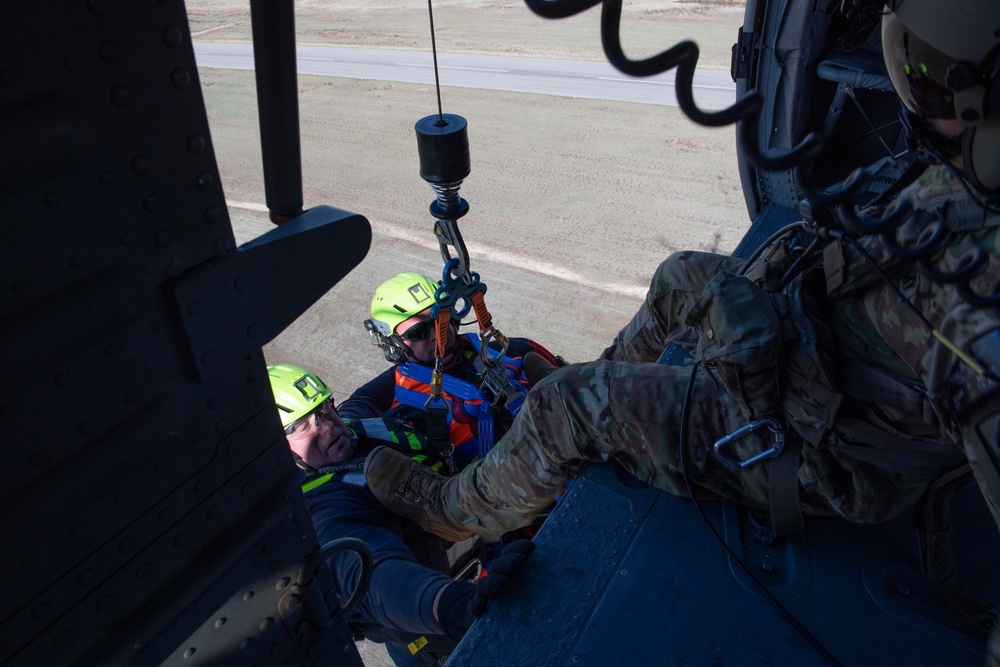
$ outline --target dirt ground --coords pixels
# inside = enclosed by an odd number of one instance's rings
[[[443,87],[443,110],[467,118],[473,170],[460,191],[472,210],[459,224],[471,257],[470,265],[488,286],[486,301],[497,327],[508,336],[529,336],[572,362],[595,358],[640,305],[651,274],[663,257],[678,249],[732,251],[749,224],[736,167],[734,130],[698,128],[673,107]],[[413,123],[437,110],[432,87],[388,82],[299,76],[305,207],[326,204],[365,215],[373,227],[373,245],[364,262],[264,349],[269,363],[294,362],[316,369],[341,399],[387,366],[362,327],[375,286],[402,270],[416,270],[437,278],[443,266],[428,208],[434,196],[419,176]],[[559,21],[543,20],[514,1],[443,0],[433,5],[438,52],[518,55],[600,61],[599,8]],[[253,72],[204,69],[201,78],[216,154],[237,240],[240,244],[269,230],[264,201]],[[623,12],[622,44],[630,58],[650,56],[687,37],[701,47],[699,67],[728,68],[731,45],[742,22],[742,2],[627,2]],[[296,22],[300,43],[430,50],[426,3],[297,0]],[[188,0],[193,39],[208,41],[250,41],[250,21],[245,0]],[[380,646],[361,645],[367,666],[389,664]]]

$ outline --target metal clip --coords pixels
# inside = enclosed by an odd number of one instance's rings
[[[435,221],[434,232],[438,240],[441,254],[446,265],[456,262],[453,268],[457,277],[462,277],[467,275],[469,271],[469,260],[468,251],[458,227],[457,220],[440,220]],[[448,247],[455,248],[456,256],[452,257]]]
[[[721,463],[738,470],[742,470],[769,458],[775,458],[782,453],[784,446],[784,429],[774,418],[763,418],[750,423],[721,438],[714,443],[714,452],[717,458]],[[755,455],[744,461],[739,461],[729,457],[722,453],[722,448],[729,444],[739,440],[764,427],[768,428],[775,436],[773,445],[764,451]]]
[[[486,367],[483,374],[483,385],[493,396],[492,404],[497,405],[503,397],[508,410],[512,416],[516,416],[520,409],[527,395],[527,388],[512,379],[502,364],[495,362],[495,365]]]

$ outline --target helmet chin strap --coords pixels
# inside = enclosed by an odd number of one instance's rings
[[[928,128],[921,122],[921,118],[908,109],[903,108],[900,113],[900,119],[906,134],[906,145],[911,150],[915,150],[921,160],[933,164],[944,164],[949,162],[955,157],[962,155],[963,148],[961,136],[949,137],[933,131]]]
[[[922,123],[919,116],[904,108],[900,113],[900,118],[906,133],[906,142],[909,149],[917,151],[921,161],[931,164],[945,165],[962,185],[968,195],[982,207],[995,212],[1000,206],[1000,182],[993,187],[980,181],[979,175],[974,171],[975,157],[983,154],[984,146],[976,143],[977,128],[967,128],[961,135],[953,137],[943,135],[928,128]],[[956,166],[952,159],[962,156],[962,167]],[[1000,149],[1000,133],[996,133],[997,145]]]

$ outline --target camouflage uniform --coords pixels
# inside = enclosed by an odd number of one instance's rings
[[[615,460],[638,478],[675,495],[686,495],[679,455],[681,414],[694,365],[672,366],[653,363],[670,342],[690,352],[699,363],[688,406],[685,464],[697,493],[763,508],[770,498],[769,464],[738,471],[722,464],[711,451],[716,440],[759,417],[776,416],[802,446],[797,473],[799,500],[805,514],[838,516],[856,522],[883,522],[915,503],[936,473],[969,460],[999,525],[1000,482],[983,439],[995,438],[995,414],[984,431],[975,420],[974,398],[996,410],[996,384],[957,359],[942,337],[966,352],[972,348],[994,375],[1000,359],[1000,323],[996,308],[970,307],[956,285],[935,282],[914,270],[913,259],[899,260],[880,236],[865,236],[861,241],[899,288],[943,336],[935,338],[852,246],[831,241],[821,261],[799,273],[787,286],[776,282],[789,258],[781,243],[770,249],[740,276],[741,259],[688,251],[672,255],[658,268],[643,306],[598,361],[561,368],[533,389],[517,421],[486,459],[467,468],[439,494],[447,513],[466,529],[491,535],[526,524],[548,504],[583,462]],[[954,271],[965,252],[978,247],[988,255],[988,268],[972,281],[972,292],[987,295],[1000,275],[999,218],[971,215],[980,208],[966,207],[966,194],[943,168],[931,168],[902,194],[914,204],[915,212],[895,233],[898,244],[911,247],[930,222],[943,219],[952,233],[945,247],[928,262],[939,271]],[[890,393],[843,391],[845,367],[873,368],[920,400],[918,408]],[[772,435],[765,428],[737,441],[729,453],[741,461],[770,447]],[[943,461],[935,474],[910,474],[904,464],[908,449],[924,448]],[[898,446],[897,465],[880,464],[886,450],[868,446],[883,440]],[[395,508],[388,483],[372,490]]]

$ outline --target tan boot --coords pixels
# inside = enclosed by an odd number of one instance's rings
[[[504,502],[489,502],[480,495],[476,485],[476,473],[484,461],[476,461],[454,477],[443,477],[425,466],[388,447],[377,447],[367,457],[364,470],[366,482],[371,491],[386,508],[417,523],[424,530],[450,541],[461,541],[476,534],[490,541],[495,541],[504,533],[529,524],[534,516],[533,508],[517,509]]]

